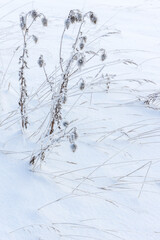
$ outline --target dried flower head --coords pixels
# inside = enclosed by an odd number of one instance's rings
[[[77,61],[78,59],[78,55],[76,53],[73,57],[73,60]],[[73,47],[74,47],[74,46],[73,45]]]
[[[79,86],[80,90],[84,90],[85,87],[85,83],[83,79],[82,78]]]
[[[84,47],[84,43],[82,41],[79,46],[79,47],[81,51]]]
[[[75,152],[77,150],[77,146],[74,142],[72,145],[71,143],[71,147],[70,145],[72,152]]]
[[[78,138],[77,130],[75,127],[72,132],[70,134],[69,139],[70,143],[74,143]]]
[[[67,128],[69,124],[69,122],[68,121],[64,121],[63,124],[64,127]]]
[[[34,20],[38,15],[39,14],[35,11],[37,10],[32,10],[31,12],[31,16]]]
[[[72,134],[73,138],[74,141],[78,139],[78,137],[77,128],[75,127],[73,131],[73,136]]]
[[[76,17],[73,15],[70,16],[70,21],[72,24],[76,21]]]
[[[87,40],[87,39],[86,35],[85,37],[84,35],[82,38],[84,42],[85,44]]]
[[[102,61],[104,61],[107,57],[106,53],[104,53],[106,52],[102,53],[101,58]]]
[[[42,21],[42,25],[46,27],[48,26],[48,21],[46,17],[44,17],[40,20]]]
[[[91,11],[89,16],[92,23],[96,24],[97,22],[97,18],[93,12],[92,13]]]
[[[39,42],[38,41],[38,37],[37,37],[34,35],[32,35],[32,38],[35,43]]]
[[[26,27],[25,18],[24,16],[20,16],[20,26],[23,31]]]
[[[77,14],[77,21],[80,22],[82,21],[82,15],[79,11]]]
[[[71,23],[69,18],[67,18],[65,22],[65,28],[68,29],[69,29],[70,23]]]
[[[83,66],[85,62],[85,58],[84,57],[80,57],[82,58],[79,58],[77,62],[78,66],[78,67],[82,67]]]
[[[43,55],[40,55],[39,60],[38,58],[38,63],[39,67],[43,67],[44,64]]]

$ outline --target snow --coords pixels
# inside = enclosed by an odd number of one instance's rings
[[[80,1],[74,0],[44,1],[40,0],[30,1],[11,0],[11,1],[0,0],[0,77],[1,81],[0,98],[0,213],[0,240],[67,240],[91,239],[96,240],[113,240],[117,239],[130,240],[160,240],[160,182],[159,178],[160,166],[160,143],[159,98],[150,106],[144,103],[145,99],[155,93],[158,95],[160,84],[159,78],[160,50],[159,14],[160,0],[84,0]],[[40,168],[33,169],[29,164],[30,156],[41,147],[41,143],[36,143],[45,129],[41,125],[49,111],[51,103],[47,85],[35,95],[36,91],[45,80],[44,72],[37,65],[38,57],[43,54],[46,64],[46,70],[50,75],[59,65],[59,44],[64,25],[64,21],[71,9],[79,9],[85,13],[90,10],[96,13],[98,20],[97,26],[86,24],[85,31],[88,36],[88,50],[96,51],[101,48],[106,48],[107,58],[103,72],[108,75],[109,90],[101,80],[92,81],[103,65],[97,58],[85,69],[76,73],[76,77],[71,79],[70,87],[74,86],[79,78],[83,77],[87,86],[82,94],[74,88],[70,90],[67,104],[64,109],[65,120],[71,123],[71,127],[76,127],[78,132],[77,150],[74,154],[70,148],[70,144],[67,139],[55,144]],[[43,28],[38,20],[31,31],[40,38],[38,44],[29,43],[29,69],[26,76],[30,99],[28,103],[30,125],[27,131],[22,132],[18,104],[19,99],[18,60],[21,53],[22,38],[19,23],[19,14],[33,9],[44,13],[48,19],[48,28]],[[63,53],[66,59],[70,56],[70,48],[73,40],[75,28],[74,27],[66,33],[63,46]],[[88,67],[93,67],[93,71]]]

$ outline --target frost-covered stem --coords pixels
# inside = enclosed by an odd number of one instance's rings
[[[49,83],[51,90],[52,92],[52,87],[53,83],[50,82],[47,72],[45,66],[45,64],[43,64],[43,71],[47,82]]]
[[[63,138],[65,136],[65,132],[66,131],[61,128],[62,119],[63,120],[61,111],[64,103],[67,101],[63,99],[67,98],[66,97],[68,89],[67,90],[70,77],[72,75],[71,71],[72,65],[76,60],[79,67],[80,68],[84,63],[85,57],[83,52],[81,51],[82,49],[78,43],[81,43],[82,39],[81,34],[82,34],[81,30],[83,25],[85,21],[85,17],[89,17],[92,23],[96,24],[97,20],[95,16],[92,12],[88,12],[82,16],[81,12],[78,10],[71,10],[65,24],[64,30],[63,30],[60,42],[59,54],[59,58],[60,68],[62,72],[62,78],[60,84],[59,89],[56,94],[53,91],[52,98],[51,117],[47,131],[43,140],[42,147],[35,155],[33,155],[30,161],[30,164],[36,164],[38,160],[39,161],[43,161],[45,157],[46,153],[52,146],[55,141],[55,124],[60,130],[59,134],[64,132]],[[80,24],[72,49],[71,56],[66,66],[65,67],[63,63],[62,52],[62,46],[63,44],[65,31],[69,28],[71,24],[76,23],[74,22],[79,22]],[[76,143],[75,145],[75,139],[76,141],[78,135],[77,134],[75,129],[70,140],[69,140],[71,144],[71,148],[73,152],[75,152],[77,147]],[[43,65],[43,56],[41,56],[40,59],[39,64],[41,68]],[[82,41],[86,42],[85,36],[84,36]],[[64,123],[63,126],[65,126]]]
[[[28,96],[27,91],[27,85],[25,75],[25,69],[27,69],[28,68],[27,63],[28,54],[27,43],[29,35],[28,34],[30,29],[37,18],[41,18],[43,27],[44,26],[47,26],[47,20],[43,14],[42,13],[38,14],[35,10],[33,10],[24,15],[23,14],[20,18],[20,25],[23,37],[23,49],[22,54],[19,59],[20,68],[19,72],[20,90],[20,98],[19,103],[21,116],[22,126],[23,129],[27,129],[28,121],[28,119],[26,107],[26,100]],[[27,24],[28,17],[32,18],[30,24]],[[33,35],[35,43],[39,40],[38,39],[37,37]]]
[[[26,58],[28,57],[27,52],[27,43],[26,38],[28,30],[27,28],[23,34],[23,50],[21,58],[20,56],[20,61],[21,65],[19,73],[20,89],[20,98],[19,103],[21,116],[22,128],[25,129],[23,128],[27,129],[28,122],[28,118],[26,110],[26,100],[28,96],[27,91],[27,87],[26,83],[25,74],[24,72],[27,67],[27,63]]]
[[[83,19],[80,25],[76,39],[75,44],[73,45],[74,47],[74,51],[76,49],[77,43],[79,39],[79,37],[82,27],[84,23],[84,20],[88,13],[86,13],[83,17]]]
[[[54,130],[55,123],[57,122],[59,129],[60,127],[60,120],[62,119],[61,115],[62,103],[62,98],[65,93],[67,93],[67,88],[69,80],[70,73],[70,69],[75,56],[77,55],[77,45],[80,35],[82,27],[83,26],[85,17],[91,12],[87,12],[83,17],[80,24],[76,38],[74,43],[73,46],[72,54],[68,63],[65,70],[63,69],[62,64],[62,47],[64,36],[64,35],[66,28],[64,28],[61,39],[60,45],[60,49],[59,56],[60,64],[62,72],[62,77],[63,75],[62,81],[58,95],[58,98],[56,103],[54,102],[51,110],[52,118],[51,116],[51,121],[49,126],[49,130],[47,132],[47,136],[53,134]]]
[[[58,95],[58,99],[56,105],[55,104],[55,109],[52,109],[53,113],[52,114],[52,119],[50,125],[49,134],[52,134],[54,131],[54,126],[56,121],[58,124],[59,125],[61,118],[62,101],[62,97],[65,92],[67,92],[67,88],[69,79],[68,74],[69,76],[69,70],[73,61],[73,59],[76,54],[75,54],[73,55],[72,55],[71,59],[70,59],[65,71],[65,74],[63,74],[63,78],[61,86],[60,85],[60,90]]]
[[[64,29],[61,37],[60,44],[59,56],[59,60],[62,73],[63,72],[63,68],[62,63],[63,59],[62,58],[62,45],[65,31],[65,29]]]
[[[65,28],[62,34],[60,45],[60,64],[63,76],[62,84],[61,84],[57,102],[55,105],[55,109],[52,109],[52,119],[50,125],[49,134],[52,134],[54,131],[54,127],[56,120],[58,124],[58,126],[61,118],[61,114],[62,104],[62,97],[64,92],[67,91],[68,82],[69,80],[68,75],[69,77],[69,71],[74,58],[76,55],[75,51],[79,37],[83,23],[84,23],[84,18],[83,16],[83,20],[80,25],[76,38],[75,43],[73,45],[73,50],[72,55],[66,67],[65,71],[63,70],[62,63],[62,49],[63,39],[65,31]]]

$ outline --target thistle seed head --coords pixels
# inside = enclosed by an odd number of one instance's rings
[[[69,122],[68,121],[64,121],[63,124],[64,127],[67,128],[69,124]]]
[[[42,25],[46,27],[48,26],[48,21],[46,17],[44,17],[40,20],[42,21]]]
[[[35,11],[37,10],[32,10],[31,12],[31,16],[34,20],[38,15],[39,14]]]
[[[101,55],[101,61],[102,61],[106,60],[107,56],[105,52]]]
[[[72,24],[76,21],[76,19],[74,15],[72,15],[71,17],[70,15],[70,20]]]
[[[79,46],[79,47],[81,51],[84,47],[84,43],[82,41]]]
[[[23,31],[26,27],[25,19],[24,16],[20,16],[20,26]]]
[[[86,35],[85,37],[84,35],[82,38],[84,42],[85,44],[87,40],[87,39]]]
[[[68,29],[69,29],[70,23],[71,23],[69,18],[67,18],[65,22],[65,28]]]
[[[74,142],[72,145],[71,143],[71,147],[70,145],[72,152],[75,152],[77,150],[77,146]]]
[[[80,90],[84,90],[85,86],[85,83],[83,79],[82,79],[79,86]]]
[[[74,127],[73,135],[73,139],[74,141],[78,139],[77,129],[75,128]]]
[[[89,16],[92,23],[96,24],[97,22],[97,18],[93,12],[92,13],[91,11]]]
[[[36,44],[38,42],[38,38],[34,35],[32,35],[33,40],[35,43]]]
[[[43,55],[40,55],[39,60],[38,58],[38,63],[39,67],[43,67],[44,64]]]
[[[80,22],[82,21],[82,14],[81,13],[77,13],[77,21]]]
[[[71,10],[69,14],[69,17],[67,17],[71,20],[70,21],[72,24],[76,22],[81,22],[82,20],[82,15],[80,11],[78,10]]]
[[[73,133],[72,131],[69,137],[69,139],[70,143],[74,143],[78,138],[77,130],[78,129],[74,128]]]
[[[84,57],[80,57],[82,58],[79,58],[77,62],[78,66],[79,68],[80,66],[80,68],[84,65],[85,61]]]

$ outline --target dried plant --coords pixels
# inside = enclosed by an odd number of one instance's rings
[[[93,12],[89,12],[82,14],[79,10],[71,10],[66,20],[65,21],[64,28],[60,42],[59,59],[60,66],[61,72],[59,79],[59,86],[56,91],[52,89],[52,104],[50,112],[50,118],[47,130],[42,141],[42,147],[39,152],[33,155],[30,161],[30,164],[36,165],[38,161],[42,162],[45,158],[46,153],[52,148],[54,143],[64,137],[68,138],[71,145],[71,149],[74,153],[77,148],[76,141],[78,137],[76,128],[71,128],[73,129],[67,131],[69,124],[68,122],[64,121],[64,116],[62,115],[63,105],[67,102],[68,86],[71,77],[73,77],[76,72],[81,71],[84,66],[92,59],[99,55],[102,62],[106,59],[107,55],[104,49],[101,49],[96,52],[90,51],[86,51],[85,48],[86,48],[87,36],[83,34],[82,28],[87,19],[93,24],[97,24],[97,18]],[[62,44],[63,46],[65,32],[69,30],[73,24],[77,24],[77,33],[75,37],[74,42],[71,48],[71,52],[70,57],[66,60],[64,60],[62,49]],[[79,91],[84,90],[85,86],[85,82],[82,78],[79,85]],[[38,63],[40,67],[44,66],[44,65],[40,56]]]
[[[160,92],[156,92],[151,94],[150,94],[146,97],[141,98],[140,100],[148,107],[156,110],[160,110]]]
[[[28,60],[28,51],[27,44],[28,40],[32,37],[33,41],[37,44],[38,40],[37,36],[33,35],[30,35],[29,32],[32,26],[38,18],[40,18],[43,26],[47,26],[47,20],[45,16],[41,13],[37,13],[35,10],[31,10],[33,11],[30,11],[26,14],[22,14],[20,17],[20,25],[22,33],[23,39],[23,47],[22,54],[19,59],[20,68],[19,71],[20,91],[20,98],[19,103],[21,116],[22,128],[27,130],[28,122],[29,124],[28,119],[26,106],[26,102],[28,97],[27,88],[27,84],[25,74],[25,70],[28,69],[27,58]]]

